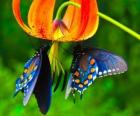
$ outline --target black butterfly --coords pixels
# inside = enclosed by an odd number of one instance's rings
[[[72,62],[70,77],[68,83],[65,97],[67,98],[71,91],[75,96],[75,91],[78,91],[82,97],[82,95],[84,90],[86,90],[93,82],[96,78],[101,77],[118,74],[122,73],[126,71],[127,71],[127,65],[125,61],[120,57],[108,51],[102,49],[94,48],[82,48],[79,46],[78,46],[74,49],[74,53],[73,64]]]
[[[46,114],[50,106],[51,100],[51,88],[52,84],[51,75],[51,71],[49,59],[47,55],[47,52],[48,48],[46,47],[41,47],[38,52],[26,63],[24,67],[24,71],[22,75],[16,81],[16,86],[15,95],[14,93],[15,97],[19,91],[22,91],[24,94],[23,104],[26,105],[28,102],[32,93],[34,93],[35,96],[37,100],[37,102],[41,112],[44,114]]]

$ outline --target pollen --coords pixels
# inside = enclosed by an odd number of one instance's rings
[[[53,39],[59,41],[59,39],[63,39],[65,36],[65,35],[69,33],[68,30],[67,26],[63,23],[63,21],[58,20],[54,20],[53,25]]]
[[[88,79],[91,80],[92,78],[92,74],[90,74],[89,76],[88,74]]]
[[[54,34],[54,38],[53,36],[54,40],[57,40],[63,38],[64,36],[60,28],[59,27],[55,30]]]
[[[90,60],[90,64],[93,65],[94,65],[95,61],[93,58]]]

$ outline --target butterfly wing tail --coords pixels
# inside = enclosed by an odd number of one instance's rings
[[[70,93],[71,93],[72,89],[72,74],[70,74],[70,76],[67,86],[65,95],[65,99],[67,99],[68,98]]]

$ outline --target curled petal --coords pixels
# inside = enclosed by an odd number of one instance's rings
[[[14,15],[18,23],[22,28],[24,31],[31,35],[31,29],[23,22],[20,11],[20,0],[13,0],[12,7]]]
[[[49,39],[53,38],[51,36],[52,29],[52,25],[53,13],[55,4],[55,0],[33,0],[33,1],[30,8],[28,15],[28,23],[31,29],[37,33],[38,33],[38,35],[42,38]]]
[[[87,39],[95,34],[96,31],[98,26],[98,22],[99,18],[97,12],[98,14],[98,9],[96,0],[70,0],[72,1],[80,4],[81,6],[81,8],[80,9],[73,6],[70,6],[68,7],[63,19],[64,23],[66,24],[68,28],[70,33],[65,37],[73,40],[70,41],[79,41],[85,39],[83,40]]]

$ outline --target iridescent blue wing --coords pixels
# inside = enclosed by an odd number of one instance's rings
[[[34,69],[32,71],[31,76],[30,74],[29,79],[32,80],[28,82],[27,85],[26,87],[25,85],[24,92],[24,96],[23,103],[25,106],[28,102],[30,97],[33,92],[36,85],[36,81],[37,82],[40,71],[41,63],[41,58],[36,58],[36,63],[35,61],[36,65],[35,67],[34,65]]]
[[[24,67],[24,71],[22,75],[16,80],[16,86],[15,95],[20,91],[22,91],[24,94],[23,104],[26,105],[28,102],[31,95],[33,91],[38,77],[40,70],[41,62],[41,58],[39,53],[36,53],[34,57],[33,57],[29,60],[28,61],[25,65]]]
[[[67,87],[66,93],[65,97],[67,98],[68,97],[70,92],[72,91],[74,96],[75,91],[81,92],[80,93],[81,97],[82,95],[84,90],[85,90],[93,83],[97,76],[98,77],[112,75],[118,74],[127,71],[127,65],[125,61],[120,57],[108,51],[100,49],[94,48],[82,48],[78,47],[74,52],[74,56],[71,68],[71,73]]]
[[[88,54],[91,54],[94,58],[95,59],[98,66],[98,74],[97,76],[99,77],[111,75],[119,74],[124,72],[127,71],[128,68],[126,63],[122,57],[121,59],[121,57],[114,54],[108,51],[102,49],[94,48],[89,48],[91,49],[86,49],[87,52],[88,50]]]
[[[41,112],[44,114],[46,114],[50,106],[51,100],[51,86],[52,82],[51,77],[51,71],[49,59],[47,55],[47,53],[48,47],[43,47],[41,48],[40,48],[39,52],[36,53],[34,57],[33,57],[25,64],[24,68],[24,72],[21,76],[21,77],[16,80],[16,87],[15,94],[16,96],[19,91],[22,91],[24,94],[23,104],[25,105],[27,104],[32,93],[34,93],[37,100],[37,102]]]
[[[47,55],[47,53],[46,49],[42,49],[42,53],[41,51],[42,57],[42,63],[39,75],[34,91],[35,96],[37,100],[37,102],[41,112],[44,114],[46,114],[49,109],[51,102],[51,88],[52,84],[51,71],[49,59]]]

